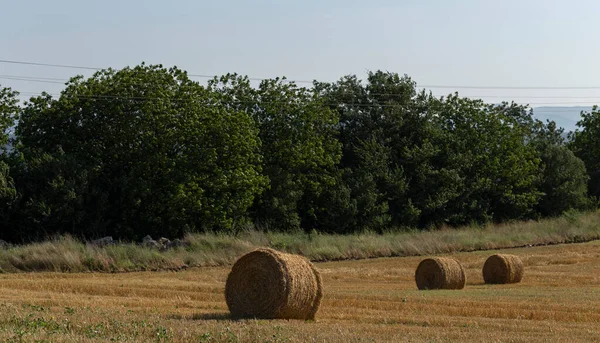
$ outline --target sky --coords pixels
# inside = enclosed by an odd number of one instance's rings
[[[600,34],[600,1],[592,0],[508,0],[498,1],[476,0],[373,0],[367,1],[345,0],[246,0],[212,0],[147,1],[0,0],[0,60],[96,67],[120,68],[141,63],[175,65],[193,74],[217,75],[232,72],[259,78],[282,76],[298,81],[334,81],[345,75],[354,74],[364,79],[368,71],[383,70],[409,75],[421,86],[440,96],[456,91],[465,96],[482,98],[489,102],[512,100],[534,106],[589,106],[600,102],[600,45],[596,43]],[[55,93],[63,89],[60,80],[79,74],[90,75],[93,71],[87,70],[0,63],[0,84],[22,92],[24,97],[44,91]],[[6,76],[51,78],[47,83],[10,79]],[[563,89],[518,89],[513,87],[558,87]],[[598,87],[594,89],[567,89],[563,87]],[[462,86],[482,88],[431,87],[433,86]],[[557,116],[574,116],[558,111]]]

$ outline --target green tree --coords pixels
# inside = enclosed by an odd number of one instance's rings
[[[16,190],[13,179],[10,174],[10,169],[7,163],[7,149],[9,142],[9,132],[14,125],[19,113],[18,98],[18,93],[8,88],[4,88],[0,86],[0,150],[1,154],[0,159],[0,224],[3,228],[7,228],[7,219],[11,208],[16,198]]]
[[[524,108],[514,104],[489,105],[480,100],[461,98],[456,94],[439,101],[430,108],[437,115],[433,116],[444,133],[442,140],[436,144],[445,151],[440,155],[443,167],[453,172],[458,182],[459,195],[450,202],[445,210],[445,220],[453,224],[464,224],[473,221],[499,221],[525,218],[532,215],[533,209],[541,196],[536,186],[539,178],[539,159],[533,146],[527,143],[530,127],[514,113],[523,113]]]
[[[330,220],[337,223],[337,232],[348,232],[364,229],[371,229],[376,230],[385,228],[390,225],[389,203],[384,190],[389,169],[388,165],[390,158],[390,151],[380,140],[383,135],[378,114],[371,115],[370,98],[365,85],[355,76],[347,76],[334,83],[314,82],[314,88],[317,93],[330,108],[338,113],[340,119],[337,128],[339,141],[342,148],[342,154],[340,164],[341,175],[338,179],[338,192],[331,194],[344,195],[332,198],[338,206],[333,206],[329,212]],[[403,181],[401,171],[398,170],[401,181]]]
[[[76,160],[59,149],[53,154],[30,150],[27,153],[27,158],[22,154],[11,156],[10,160],[11,168],[10,173],[16,184],[18,191],[14,205],[12,210],[7,218],[9,230],[3,233],[3,238],[11,241],[24,242],[31,240],[40,240],[53,233],[69,233],[77,236],[101,234],[105,228],[97,228],[97,222],[90,221],[85,206],[92,205],[84,199],[97,199],[96,194],[92,195],[87,188],[88,179],[86,171],[80,168]],[[100,213],[107,208],[98,207],[92,213]]]
[[[316,83],[315,88],[340,115],[339,135],[343,148],[342,167],[344,171],[345,180],[355,200],[362,199],[361,206],[357,206],[355,228],[379,229],[394,226],[426,226],[431,220],[430,214],[446,206],[456,194],[456,184],[446,181],[455,177],[436,162],[440,151],[433,143],[440,132],[434,125],[428,111],[431,95],[417,91],[415,82],[406,76],[401,77],[397,74],[378,71],[370,73],[365,85],[354,76],[348,76],[335,83]]]
[[[188,231],[209,230],[229,230],[247,222],[246,211],[264,186],[264,179],[260,174],[259,142],[255,125],[246,114],[220,105],[214,94],[188,78],[186,73],[176,68],[166,69],[159,65],[149,66],[143,64],[133,68],[101,70],[88,79],[73,77],[58,99],[45,95],[34,98],[25,107],[18,126],[19,151],[23,154],[21,181],[29,185],[20,204],[32,218],[40,218],[40,224],[48,232],[70,231],[94,236],[110,234],[120,237],[139,237],[147,234],[179,236]],[[47,172],[35,174],[36,169]]]
[[[577,124],[577,129],[569,136],[570,140],[569,147],[577,157],[584,161],[589,177],[588,190],[589,194],[597,198],[600,197],[600,110],[598,106],[594,106],[591,112],[581,112],[581,119]]]
[[[222,102],[227,106],[248,113],[257,123],[262,144],[261,154],[263,159],[262,170],[269,180],[269,188],[258,198],[253,207],[254,217],[260,226],[280,230],[296,229],[302,227],[307,229],[318,228],[322,229],[328,212],[327,194],[330,194],[338,179],[337,165],[340,157],[340,146],[335,137],[338,118],[314,92],[282,79],[263,80],[257,88],[252,87],[248,78],[230,74],[214,80],[210,83],[210,88],[220,93]]]
[[[574,155],[565,144],[564,129],[557,126],[555,122],[548,120],[544,122],[533,119],[533,113],[531,113],[532,118],[530,123],[531,133],[527,143],[534,146],[540,159],[540,176],[538,188],[543,194],[535,209],[541,216],[557,216],[570,209],[586,209],[590,204],[587,194],[587,183],[589,179],[583,161]]]
[[[6,146],[9,142],[9,130],[14,126],[16,121],[18,117],[19,110],[18,101],[18,97],[17,99],[19,93],[9,88],[3,88],[0,84],[0,148],[4,152]]]
[[[544,216],[557,216],[570,209],[583,209],[590,205],[587,196],[587,183],[589,179],[583,161],[575,156],[566,146],[561,145],[543,144],[538,147],[543,168],[542,178],[540,184],[540,191],[544,193],[536,209]]]

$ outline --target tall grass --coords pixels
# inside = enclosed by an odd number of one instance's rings
[[[240,255],[255,248],[267,246],[280,250],[304,255],[313,261],[324,261],[399,256],[429,255],[462,251],[497,249],[530,245],[539,245],[581,242],[600,239],[600,211],[581,214],[569,213],[559,218],[485,226],[472,226],[455,229],[450,228],[428,231],[391,231],[383,234],[367,233],[348,235],[335,235],[303,232],[287,233],[262,232],[253,230],[242,232],[234,236],[222,234],[190,234],[185,237],[186,247],[180,247],[162,252],[131,243],[124,243],[100,248],[67,236],[49,241],[13,247],[0,251],[0,272],[28,272],[33,271],[78,272],[94,271],[107,272],[178,269],[197,266],[218,266],[231,264]]]

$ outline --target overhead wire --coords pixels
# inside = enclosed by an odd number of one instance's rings
[[[504,95],[461,95],[462,97],[474,99],[483,99],[487,98],[508,99],[508,101],[513,101],[513,99],[598,99],[599,101],[557,102],[525,102],[529,105],[563,105],[567,104],[584,106],[590,104],[598,104],[600,101],[600,96],[526,96],[520,95],[516,96]],[[543,87],[521,86],[475,86],[453,85],[425,85],[417,84],[417,87],[440,89],[477,89],[500,90],[516,89],[523,90],[583,90],[600,89],[600,87]],[[65,84],[69,79],[45,77],[10,75],[0,75],[0,79],[28,82],[35,82],[57,84]],[[9,60],[0,59],[0,63],[4,63],[39,66],[75,69],[93,70],[97,71],[103,69],[95,67],[63,64],[57,64]],[[88,98],[103,99],[127,99],[127,97],[117,96],[92,96]],[[191,77],[212,78],[216,77],[206,74],[186,74]],[[368,93],[373,96],[392,96],[397,95],[392,93],[388,94],[382,93]],[[296,80],[288,80],[286,81],[301,83],[311,83],[314,81]],[[268,79],[262,78],[248,77],[249,80],[262,81]],[[376,106],[381,107],[382,105],[361,104],[357,106],[363,107]],[[451,94],[431,94],[436,97],[444,97]],[[41,95],[41,93],[29,92],[20,92],[23,94],[30,93],[30,95]],[[135,98],[137,101],[141,98]],[[129,100],[135,99],[131,97]]]
[[[81,66],[60,64],[56,64],[33,62],[22,61],[8,60],[0,59],[0,63],[16,64],[37,66],[52,67],[60,68],[79,69],[99,71],[105,69],[105,68],[92,67],[88,66]],[[208,78],[213,78],[217,75],[201,74],[194,74],[188,73],[187,75],[191,77]],[[268,78],[250,77],[247,79],[254,81],[262,81],[270,79]],[[298,83],[313,83],[313,81],[303,80],[286,80],[288,81]]]
[[[429,88],[440,88],[463,89],[488,89],[492,90],[497,89],[537,90],[583,90],[600,89],[600,86],[491,86],[469,85],[448,85],[426,84],[417,84],[418,87]],[[0,63],[28,65],[50,67],[76,69],[93,70],[98,71],[106,68],[63,64],[56,64],[35,62],[0,59]],[[187,73],[188,76],[204,78],[214,78],[216,75],[202,74],[197,74]],[[288,82],[303,83],[312,83],[315,81],[286,79]],[[250,80],[260,81],[269,80],[269,78],[249,77]]]
[[[156,101],[160,100],[179,101],[196,101],[198,100],[187,98],[152,97],[141,97],[117,95],[73,95],[80,99],[112,101]],[[386,108],[398,106],[396,104],[372,104],[350,103],[323,103],[323,105],[332,107],[339,106],[343,106],[363,108]],[[541,103],[527,103],[528,107],[533,107],[530,105],[557,105],[570,104],[576,107],[591,107],[600,102],[589,102],[585,105],[581,102],[572,103],[566,102],[548,103],[550,102],[543,102]],[[45,93],[39,92],[20,92],[20,96],[40,96]],[[254,104],[254,101],[229,101],[228,103],[240,105],[247,104]],[[262,103],[273,104],[288,104],[291,102],[285,101],[265,101]],[[51,96],[56,97],[62,95],[55,93],[46,93]],[[573,111],[561,110],[559,111],[548,111],[551,112],[571,112]],[[212,104],[216,102],[211,100],[206,102]]]
[[[600,96],[538,96],[508,95],[464,95],[460,95],[469,98],[492,98],[515,99],[600,99]],[[64,82],[59,82],[56,80],[69,81],[66,79],[28,76],[6,75],[0,75],[0,79],[4,79],[28,82],[40,82],[49,83],[64,84]],[[372,96],[393,96],[398,95],[393,93],[367,93]],[[432,94],[433,96],[440,97],[452,94],[452,93],[448,94]],[[140,83],[140,85],[144,85],[147,83]]]

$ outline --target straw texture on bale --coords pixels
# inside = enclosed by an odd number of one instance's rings
[[[502,254],[496,254],[489,257],[486,261],[483,268],[483,276],[485,283],[492,284],[498,284],[517,283],[521,281],[524,273],[524,267],[520,258],[516,255]]]
[[[454,258],[438,257],[422,260],[418,266],[415,273],[415,278],[418,289],[422,290],[441,289],[460,289],[464,288],[466,281],[466,276],[462,265]]]
[[[227,305],[233,318],[291,319],[313,320],[318,310],[323,293],[320,275],[311,262],[302,256],[283,253],[271,249],[261,248],[239,258],[235,263],[227,279],[225,293]]]

